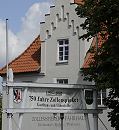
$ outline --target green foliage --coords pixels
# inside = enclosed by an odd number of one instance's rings
[[[119,95],[119,89],[117,88],[118,89],[114,88],[116,89],[111,89],[108,97],[106,101],[106,103],[111,110],[112,108],[112,111],[108,113],[109,121],[111,121],[112,125],[112,127],[115,127],[116,129],[117,130],[119,129],[119,99],[118,101]]]
[[[88,32],[82,36],[80,37],[84,39],[86,38],[89,39],[94,36],[95,36],[95,34],[99,32],[106,31],[110,36],[113,33],[114,36],[117,36],[119,32],[119,30],[116,28],[119,28],[119,1],[117,0],[98,0],[98,3],[97,0],[85,0],[85,4],[83,5],[81,5],[76,8],[77,14],[80,16],[78,17],[85,18],[85,22],[81,24],[81,27]]]
[[[104,43],[103,43],[101,48],[100,49],[99,47],[97,52],[94,50],[89,53],[94,53],[94,58],[90,64],[90,68],[82,68],[82,72],[85,78],[83,79],[87,80],[92,81],[92,80],[96,82],[96,87],[99,89],[110,88],[110,92],[106,100],[106,104],[111,110],[111,111],[108,115],[109,119],[113,128],[114,126],[116,130],[119,129],[119,0],[85,0],[85,4],[83,5],[79,5],[76,9],[77,15],[82,18],[86,18],[85,19],[84,23],[81,24],[82,29],[86,30],[88,32],[80,37],[80,38],[89,40],[90,38],[94,37],[98,34],[101,34],[102,38],[104,38]],[[105,36],[106,38],[108,33],[108,37],[105,41]]]

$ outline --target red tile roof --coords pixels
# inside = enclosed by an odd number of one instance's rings
[[[79,4],[84,4],[84,0],[74,0],[74,3]]]
[[[84,60],[84,64],[83,64],[82,68],[89,68],[90,64],[93,60],[94,56],[94,53],[92,53],[89,51],[88,51]],[[107,33],[105,38],[102,38],[101,34],[98,34],[97,38],[98,42],[97,40],[98,44],[98,48],[102,48],[101,47],[104,42],[108,37]],[[91,45],[91,49],[93,47],[95,50],[96,46],[96,37],[94,37],[92,42]]]
[[[11,62],[9,64],[9,68],[12,68],[14,73],[18,73],[29,72],[35,72],[39,71],[39,70],[41,66],[40,67],[41,63],[40,65],[41,50],[41,45],[40,36],[38,36],[26,50],[19,56]],[[6,72],[6,66],[1,69],[0,70],[0,75],[5,74]]]

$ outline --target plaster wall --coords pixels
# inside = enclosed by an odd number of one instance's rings
[[[41,72],[37,73],[19,74],[14,75],[14,81],[17,82],[27,82],[48,83],[56,83],[55,79],[60,78],[67,78],[70,85],[71,84],[87,84],[89,83],[83,81],[83,78],[80,73],[80,69],[82,66],[84,60],[85,52],[85,46],[87,42],[79,39],[79,36],[85,33],[80,27],[80,25],[83,21],[83,19],[81,19],[77,16],[75,11],[76,5],[70,3],[70,0],[55,0],[55,6],[50,7],[50,14],[46,14],[45,17],[45,22],[42,22],[41,25],[40,30],[40,34],[42,42],[41,47]],[[38,114],[24,114],[22,120],[21,130],[60,130],[61,128],[60,129],[61,124],[60,123],[59,115],[58,113],[56,120],[53,116],[53,114],[44,114],[40,113]],[[85,118],[83,114],[65,114],[64,125],[64,129],[67,130],[87,130],[86,125]],[[59,43],[56,41],[60,39],[69,39],[69,59],[67,63],[60,64],[57,60],[57,44]],[[109,130],[112,130],[107,120],[107,110],[105,109],[103,114],[100,114],[99,117],[104,121],[107,126]],[[13,130],[19,129],[19,119],[18,121],[19,115],[15,114],[13,117]],[[8,104],[8,99],[6,94],[6,90],[4,88],[3,95],[3,108],[6,108]],[[8,130],[8,126],[6,125],[8,121],[7,117],[5,112],[3,115],[3,130]],[[93,115],[89,115],[89,119],[91,130],[94,130],[93,125]],[[105,130],[105,128],[101,122],[99,120],[99,130]],[[92,105],[86,105],[89,109]],[[29,122],[29,124],[26,123]],[[45,75],[40,75],[43,74]]]

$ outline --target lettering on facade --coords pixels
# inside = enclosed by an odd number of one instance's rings
[[[52,97],[48,97],[48,98],[37,96],[29,96],[30,100],[30,101],[34,101],[47,102],[52,102],[50,103],[55,102],[60,103],[65,102],[63,103],[77,102],[80,100],[76,98],[66,98]]]
[[[37,100],[37,107],[71,107],[71,104],[68,103],[78,103],[79,99],[73,97],[71,98],[67,98],[53,97],[49,97],[45,98],[47,97],[33,96],[29,96],[29,100],[32,102],[35,101],[36,102]]]
[[[56,88],[58,89],[41,88],[37,88],[31,89],[31,87],[28,91],[28,93],[26,97],[26,103],[25,108],[35,108],[39,109],[39,108],[43,110],[48,108],[50,110],[58,111],[62,109],[66,109],[65,110],[70,112],[70,110],[72,111],[76,110],[80,109],[78,110],[82,109],[83,105],[82,107],[82,102],[80,94],[80,91],[69,89],[62,89]]]
[[[39,122],[46,121],[59,121],[60,119],[59,115],[58,117],[57,115],[55,118],[52,116],[47,116],[43,115],[45,116],[39,116],[35,117],[37,116],[33,117],[32,116],[32,121],[41,121]],[[84,116],[82,115],[67,115],[65,116],[64,117],[64,121],[79,121],[84,120]]]
[[[73,108],[77,105],[75,104],[79,104],[80,100],[79,101],[79,96],[75,95],[77,93],[73,92],[75,93],[72,92],[72,94],[68,94],[70,93],[67,91],[65,93],[61,92],[63,91],[57,90],[58,91],[50,89],[48,90],[42,91],[38,94],[34,95],[34,93],[32,93],[28,96],[30,104],[34,104],[33,106],[37,108],[42,108],[46,107],[47,109],[47,107],[52,108],[64,108],[62,107],[69,108]]]
[[[44,116],[36,116],[31,118],[31,119],[33,123],[37,123],[37,126],[39,127],[43,126],[41,127],[61,127],[60,118],[60,116],[56,116],[55,118],[52,116],[48,116],[42,115]],[[64,127],[73,127],[80,126],[81,121],[84,121],[84,116],[82,115],[67,115],[65,116],[64,117]]]
[[[52,89],[47,91],[46,90],[46,95],[49,96],[62,96],[62,91],[56,91]]]

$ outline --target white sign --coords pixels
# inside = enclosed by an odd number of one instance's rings
[[[67,89],[63,88],[65,89],[55,88],[56,89],[52,88],[29,88],[27,94],[26,102],[25,106],[26,108],[30,108],[47,109],[51,109],[64,110],[62,109],[73,110],[82,109],[82,105],[81,98],[80,90],[78,89]]]

